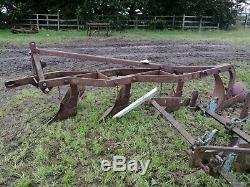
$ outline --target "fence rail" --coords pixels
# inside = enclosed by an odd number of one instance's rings
[[[250,15],[247,13],[241,13],[243,14],[239,14],[236,19],[236,21],[237,23],[242,25],[246,28],[250,28]]]
[[[157,23],[162,22],[166,28],[180,28],[184,30],[185,29],[200,29],[198,30],[207,29],[219,29],[219,23],[215,21],[213,17],[211,16],[193,16],[185,15],[161,16],[138,16],[140,15],[136,16],[132,19],[123,20],[122,22],[125,24],[125,27],[132,28],[146,28],[150,27],[157,28]],[[112,15],[100,15],[102,16],[98,16],[98,20],[103,21],[104,21],[115,19],[116,16]]]
[[[80,27],[80,23],[78,17],[75,19],[61,19],[59,13],[57,14],[33,14],[24,16],[24,18],[20,19],[19,20],[18,25],[25,26],[36,26],[38,30],[42,27],[49,28],[55,28],[58,30],[60,30],[60,28],[70,27],[72,28],[76,28],[78,31]]]
[[[183,30],[186,29],[196,29],[200,30],[207,29],[219,29],[219,24],[214,20],[212,16],[192,16],[188,15],[158,16],[144,16],[139,15],[125,19],[120,20],[123,27],[128,28],[149,28],[158,29],[160,23],[162,27],[171,28],[178,28]],[[79,30],[83,25],[78,17],[75,19],[61,19],[59,13],[56,14],[35,14],[27,15],[20,19],[18,24],[24,26],[36,26],[38,30],[42,27],[49,28],[56,28],[58,31],[61,28],[73,28]],[[119,18],[115,15],[101,15],[97,16],[97,20],[92,20],[95,22],[105,22],[112,21],[114,24]],[[250,19],[249,22],[250,24]]]

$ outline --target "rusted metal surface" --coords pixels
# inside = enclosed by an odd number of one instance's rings
[[[184,83],[185,82],[181,81],[177,83],[176,92],[175,90],[174,96],[177,97],[181,97],[183,93]]]
[[[102,119],[103,119],[108,116],[112,116],[119,112],[123,109],[128,106],[130,97],[131,84],[125,84],[127,85],[122,85],[118,95],[115,102],[114,106],[110,108],[105,112],[101,118]]]
[[[31,34],[38,33],[38,29],[34,27],[32,28],[26,28],[19,26],[13,26],[15,27],[11,28],[11,32],[15,34],[18,33],[24,33]]]
[[[196,107],[198,96],[199,95],[198,91],[194,91],[193,93],[192,91],[192,95],[190,100],[189,107],[194,108]]]
[[[240,114],[240,119],[244,119],[248,117],[249,116],[250,106],[250,93],[248,93],[245,99],[244,104],[244,105]]]
[[[49,119],[49,123],[56,122],[54,121],[59,121],[71,117],[75,116],[77,113],[77,109],[79,97],[81,97],[85,90],[85,87],[81,86],[73,85],[71,83],[70,87],[67,92],[62,101],[60,105],[60,108],[56,115],[50,120]]]
[[[179,108],[183,106],[187,106],[189,104],[190,100],[189,98],[183,99],[181,98],[183,97],[154,97],[153,100],[154,100],[163,108],[167,111],[170,112],[178,110]]]
[[[194,145],[195,141],[195,139],[190,135],[191,134],[187,132],[185,128],[181,127],[183,126],[181,125],[174,119],[172,115],[165,111],[164,108],[163,108],[154,100],[151,101],[151,102],[154,107],[170,122],[187,141],[192,145]]]
[[[212,98],[214,100],[218,98],[218,105],[221,105],[224,100],[225,96],[225,88],[223,82],[221,78],[218,74],[214,74],[215,84],[214,92]]]
[[[158,89],[156,86],[155,88],[148,92],[144,95],[136,100],[125,108],[117,113],[117,114],[114,115],[113,118],[119,118],[123,116],[132,110],[149,100],[151,100],[152,97],[157,93]]]
[[[238,172],[243,171],[249,173],[250,171],[250,153],[246,154],[239,154],[233,164],[233,167],[235,171],[240,171]],[[246,148],[250,149],[250,144],[242,144],[238,146],[241,148],[245,148],[246,150]]]
[[[87,29],[87,35],[90,36],[95,35],[93,34],[97,33],[101,30],[107,31],[105,33],[106,36],[109,36],[110,32],[111,25],[109,24],[111,23],[86,23]]]
[[[244,100],[246,97],[248,93],[248,91],[246,87],[246,86],[241,83],[236,82],[236,83],[233,84],[232,93],[233,91],[233,96],[237,96],[238,95],[240,100]]]
[[[243,131],[238,127],[233,125],[231,121],[227,119],[222,116],[221,116],[216,113],[212,112],[209,110],[204,110],[206,114],[207,114],[213,118],[225,127],[226,129],[231,131],[249,143],[250,143],[250,135],[249,135]],[[203,108],[198,107],[201,109]]]
[[[35,75],[38,77],[38,81],[44,81],[45,79],[43,72],[43,69],[41,63],[40,57],[37,50],[36,49],[36,44],[34,43],[30,43],[31,58],[33,73]]]
[[[250,154],[250,150],[249,147],[234,147],[218,146],[200,146],[196,149],[199,150],[207,151],[205,150],[207,150],[219,152],[223,151],[224,152],[230,152],[241,153]]]

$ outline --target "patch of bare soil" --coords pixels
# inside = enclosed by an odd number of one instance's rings
[[[250,51],[242,49],[239,50],[230,44],[204,41],[205,42],[188,42],[184,41],[180,42],[172,41],[130,41],[122,39],[94,40],[88,40],[76,43],[72,43],[53,46],[48,46],[48,48],[73,52],[104,56],[137,60],[143,60],[147,59],[154,63],[161,63],[175,65],[204,65],[224,63],[229,63],[235,61],[246,61],[250,60]],[[0,74],[5,77],[13,77],[26,75],[31,73],[31,69],[28,46],[27,48],[4,48],[0,49]],[[68,70],[91,69],[103,69],[109,67],[114,67],[113,65],[97,64],[86,62],[77,62],[71,59],[61,59],[50,57],[43,57],[42,60],[49,62],[48,70]]]

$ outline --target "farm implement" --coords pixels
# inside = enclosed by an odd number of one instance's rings
[[[11,32],[15,34],[19,33],[34,34],[39,32],[37,28],[36,27],[30,28],[26,28],[19,26],[14,26],[11,30]]]
[[[230,64],[225,64],[210,66],[173,66],[162,64],[150,63],[146,61],[137,61],[113,58],[53,50],[37,48],[36,43],[30,43],[31,62],[33,71],[33,76],[4,82],[7,88],[13,88],[29,84],[38,88],[47,95],[54,87],[69,85],[69,88],[61,102],[59,110],[56,115],[49,120],[50,123],[66,119],[77,114],[77,107],[79,99],[88,86],[97,87],[121,87],[118,94],[114,105],[103,114],[102,119],[108,116],[114,116],[129,106],[130,92],[132,84],[137,82],[169,84],[175,84],[176,86],[171,96],[161,97],[148,97],[151,103],[164,118],[169,121],[172,125],[190,144],[186,152],[190,157],[190,161],[193,166],[202,169],[207,173],[215,176],[219,174],[225,178],[232,186],[244,186],[231,174],[232,170],[250,172],[250,136],[244,131],[244,127],[249,116],[250,100],[250,95],[244,85],[236,82],[236,72],[234,66]],[[206,115],[213,118],[226,129],[226,132],[232,134],[232,142],[227,146],[219,146],[215,144],[218,133],[218,129],[214,129],[210,132],[206,132],[203,136],[195,138],[169,113],[176,110],[184,106],[188,107],[191,110],[200,110]],[[41,61],[41,56],[52,56],[57,57],[70,58],[82,61],[90,61],[98,63],[115,64],[121,65],[123,68],[116,68],[97,71],[57,71],[48,73],[44,73],[44,69],[48,63]],[[194,90],[189,98],[183,98],[184,84],[194,80],[199,80],[211,76],[214,78],[214,88],[210,102],[207,107],[203,107],[199,102],[199,92]],[[219,114],[226,108],[237,103],[242,103],[242,108],[239,117],[230,120]],[[228,74],[227,86],[226,87],[220,74]],[[145,98],[141,98],[138,102],[133,105],[134,107],[143,102]]]

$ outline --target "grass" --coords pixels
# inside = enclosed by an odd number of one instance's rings
[[[126,30],[124,31],[113,31],[110,38],[125,38],[133,40],[176,40],[199,41],[209,41],[232,42],[238,44],[243,44],[249,46],[250,38],[250,31],[243,30],[227,31],[205,31],[201,32],[195,31],[180,31],[172,30],[174,31],[165,30],[161,31],[139,30]],[[34,41],[44,46],[48,44],[65,43],[72,41],[76,41],[83,40],[87,39],[86,31],[52,31],[40,30],[40,32],[36,34],[13,34],[7,29],[3,30],[0,30],[0,46],[7,46],[12,45],[16,46],[23,45],[27,45],[28,42]]]
[[[61,42],[66,43],[70,41],[78,40],[82,40],[86,38],[87,37],[85,32],[71,31],[50,31],[42,30],[38,33],[34,34],[14,34],[9,31],[11,30],[6,29],[4,30],[0,30],[0,46],[15,46],[26,45],[30,42],[34,41],[39,44],[44,46],[48,44],[61,43]]]
[[[128,30],[124,32],[116,32],[115,31],[114,36],[124,37],[132,39],[143,40],[141,39],[154,40],[177,40],[198,41],[215,41],[226,42],[241,43],[241,42],[245,44],[249,43],[250,39],[250,31],[243,30],[227,31],[204,31],[200,32],[196,31],[175,31],[177,30],[171,31],[166,30],[162,31],[161,31],[139,30]]]
[[[1,128],[16,133],[16,138],[8,143],[8,136],[3,139],[1,149],[2,158],[0,162],[0,184],[11,184],[22,187],[32,186],[172,186],[229,186],[223,178],[214,178],[203,173],[195,174],[196,169],[191,168],[188,162],[188,157],[184,151],[189,145],[164,119],[155,117],[153,108],[148,105],[143,105],[132,111],[120,119],[109,119],[99,124],[98,119],[114,100],[116,93],[116,89],[99,89],[87,91],[80,102],[77,116],[73,118],[47,126],[45,121],[57,111],[56,101],[51,97],[56,94],[56,90],[52,90],[51,96],[43,95],[34,88],[25,88],[18,91],[0,109],[0,113],[5,114],[0,117]],[[217,141],[218,145],[227,145],[230,137],[224,133],[223,127],[214,120],[204,116],[199,112],[193,112],[185,107],[173,113],[177,120],[181,123],[196,137],[201,136],[205,131],[215,128],[219,129],[219,136]],[[130,159],[151,160],[147,173],[143,176],[137,173],[113,172],[102,172],[100,168],[100,162],[104,159],[112,160],[112,155],[122,155]],[[132,101],[159,84],[138,84],[133,85],[132,94]],[[205,93],[209,88],[204,87],[213,80],[209,79],[196,85],[196,89],[201,90]],[[250,184],[250,174],[242,174],[237,177]],[[172,87],[171,85],[163,85],[161,93],[169,93]],[[189,95],[193,88],[189,87],[185,93]],[[245,81],[242,75],[241,81]]]

